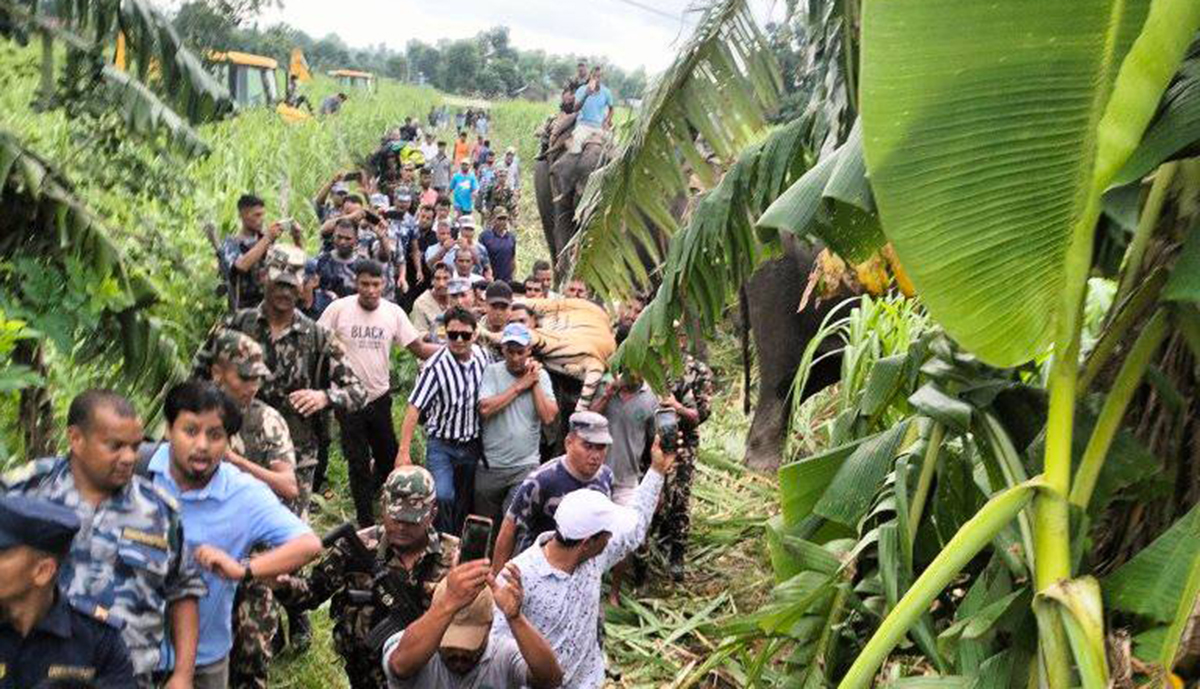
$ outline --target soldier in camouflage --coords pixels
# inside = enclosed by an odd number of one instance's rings
[[[155,674],[163,658],[161,651],[170,619],[172,672],[164,679],[168,689],[190,689],[198,641],[198,599],[207,593],[198,568],[184,542],[177,502],[146,479],[135,474],[136,452],[143,436],[142,425],[129,401],[112,392],[91,390],[73,399],[68,414],[70,453],[65,457],[36,460],[0,477],[0,490],[51,500],[75,510],[81,523],[69,556],[60,567],[59,584],[72,604],[120,627],[133,664],[138,686],[145,689],[155,686]]]
[[[436,586],[456,562],[459,545],[457,538],[436,532],[432,526],[436,510],[436,495],[433,476],[423,467],[410,465],[397,468],[390,474],[382,492],[383,524],[358,531],[357,536],[376,559],[376,572],[367,572],[345,543],[340,541],[328,550],[304,578],[290,577],[282,579],[277,595],[291,605],[313,610],[331,598],[330,615],[334,622],[333,637],[335,648],[344,659],[345,669],[353,689],[386,689],[387,685],[382,669],[380,648],[370,648],[366,642],[369,632],[388,618],[390,610],[382,601],[388,596],[379,587],[377,573],[390,575],[407,600],[391,609],[406,607],[424,611],[428,609]]]
[[[244,332],[261,345],[267,366],[274,374],[261,385],[257,397],[279,412],[287,423],[296,455],[296,475],[299,486],[298,514],[306,515],[317,458],[319,413],[331,405],[345,412],[357,411],[366,402],[365,388],[346,362],[343,349],[334,335],[305,316],[296,308],[305,262],[304,252],[293,246],[273,245],[265,260],[265,299],[259,307],[239,311],[226,317],[197,354],[195,364],[196,376],[206,377],[215,358],[216,334],[220,328]]]
[[[295,456],[288,427],[281,414],[255,397],[262,383],[270,375],[261,346],[245,333],[233,330],[220,330],[214,336],[215,360],[210,369],[211,379],[239,405],[243,421],[239,433],[230,439],[230,449],[224,459],[267,484],[286,506],[298,513],[299,492],[294,470]],[[233,625],[234,641],[230,655],[230,686],[236,688],[266,689],[268,685],[268,670],[273,653],[272,642],[278,630],[279,617],[270,588],[262,581],[240,584],[235,600]]]
[[[684,571],[683,566],[690,529],[690,499],[699,442],[698,428],[710,416],[714,382],[711,369],[693,356],[687,355],[682,376],[669,382],[669,394],[662,399],[663,405],[674,409],[678,415],[681,440],[677,453],[674,473],[667,482],[654,524],[660,547],[666,550],[672,578],[678,582],[683,581]]]

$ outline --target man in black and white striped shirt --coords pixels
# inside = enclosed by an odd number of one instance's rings
[[[481,421],[478,411],[478,393],[483,371],[489,361],[486,351],[474,343],[477,319],[469,310],[455,305],[444,314],[446,346],[428,359],[414,386],[403,423],[399,451],[396,458],[396,466],[411,464],[411,443],[420,415],[425,414],[427,435],[425,466],[434,476],[437,499],[436,527],[439,532],[457,535],[470,508],[476,466],[482,456],[480,436]]]

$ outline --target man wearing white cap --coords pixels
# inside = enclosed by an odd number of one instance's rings
[[[389,689],[478,689],[530,687],[534,689],[549,689],[560,686],[563,674],[549,644],[522,614],[522,593],[519,573],[512,569],[500,583],[492,577],[486,560],[476,560],[456,566],[436,588],[430,608],[407,628],[385,642],[383,657]],[[513,638],[490,641],[489,636],[496,607],[502,612],[513,632]]]
[[[510,564],[516,566],[524,593],[524,614],[549,642],[564,673],[563,686],[584,689],[598,688],[603,686],[605,662],[598,636],[602,576],[640,545],[646,536],[666,475],[674,464],[674,453],[664,453],[656,440],[651,451],[651,467],[638,487],[632,508],[617,505],[603,493],[585,488],[566,494],[555,512],[556,530],[539,535],[534,546],[517,556]],[[492,642],[512,637],[515,631],[505,620],[497,619],[492,628]]]

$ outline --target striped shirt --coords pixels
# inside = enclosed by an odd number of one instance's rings
[[[426,429],[429,436],[443,441],[466,442],[479,439],[481,425],[478,410],[478,393],[483,372],[490,360],[485,350],[478,345],[472,345],[472,357],[465,363],[459,362],[447,347],[443,347],[426,362],[408,399],[409,403],[421,410],[426,418]]]

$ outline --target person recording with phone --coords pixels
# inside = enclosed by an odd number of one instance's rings
[[[263,300],[263,290],[258,278],[258,269],[269,248],[285,233],[289,233],[297,246],[303,246],[303,232],[298,223],[289,219],[278,221],[264,227],[266,214],[265,202],[257,196],[245,194],[238,199],[237,206],[241,227],[239,232],[226,238],[220,249],[220,261],[231,310],[256,307]]]
[[[329,601],[334,649],[342,658],[351,689],[379,689],[386,686],[381,650],[388,639],[409,626],[430,608],[435,589],[459,559],[460,540],[433,528],[438,509],[433,475],[422,466],[408,465],[390,472],[381,492],[381,524],[358,530],[352,522],[325,536],[327,550],[305,575],[282,577],[276,581],[275,595],[286,604],[312,611]],[[333,533],[343,534],[330,541]]]
[[[551,689],[562,685],[563,672],[549,643],[522,614],[523,595],[520,571],[511,563],[501,577],[492,576],[488,559],[474,559],[457,565],[436,588],[430,609],[404,631],[392,637],[385,645],[383,654],[389,689],[474,689],[479,687]],[[489,636],[496,610],[503,614],[513,635],[501,640],[490,640]]]

